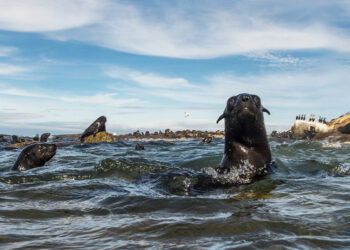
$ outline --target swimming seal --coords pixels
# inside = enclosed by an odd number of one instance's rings
[[[45,133],[41,135],[40,138],[40,142],[47,142],[47,140],[50,136],[50,133]]]
[[[248,184],[253,182],[267,173],[271,160],[271,153],[268,142],[264,122],[263,112],[270,114],[270,112],[262,106],[260,98],[256,95],[243,93],[229,98],[225,109],[222,115],[218,118],[217,123],[221,120],[225,118],[225,144],[224,155],[220,165],[216,169],[210,168],[204,169],[204,173],[212,177],[213,184],[217,186],[228,186],[240,184]]]
[[[338,132],[339,131],[342,133],[346,134],[350,134],[350,123],[349,123],[346,125],[338,128]]]
[[[137,143],[135,146],[135,150],[144,150],[144,146]]]
[[[105,124],[107,120],[105,116],[101,116],[92,123],[83,133],[80,138],[80,141],[83,142],[84,142],[84,138],[89,136],[92,135],[96,135],[96,133],[104,131],[105,133],[106,129]]]
[[[27,170],[38,167],[44,166],[44,164],[48,161],[55,155],[57,147],[55,144],[46,144],[36,143],[38,144],[34,144],[30,145],[23,149],[13,167],[12,166],[12,170],[16,170],[21,171]]]

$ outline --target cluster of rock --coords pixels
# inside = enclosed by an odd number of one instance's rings
[[[194,130],[183,130],[174,132],[167,128],[164,132],[160,130],[152,133],[148,131],[145,132],[141,132],[138,130],[132,133],[121,135],[119,135],[113,136],[117,139],[190,139],[188,138],[195,139],[200,139],[202,140],[208,138],[222,138],[224,135],[224,131],[219,131],[213,132]]]

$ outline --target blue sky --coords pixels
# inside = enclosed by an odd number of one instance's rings
[[[331,119],[349,111],[350,73],[350,1],[272,1],[123,1],[101,0],[1,0],[0,6],[0,133],[31,135],[44,132],[61,133],[79,133],[101,114],[107,116],[107,131],[121,133],[138,130],[191,129],[214,130],[223,129],[223,123],[218,125],[214,123],[222,112],[228,97],[244,92],[260,95],[263,105],[271,111],[271,116],[264,116],[268,131],[288,129],[298,113],[313,114]],[[184,112],[190,114],[186,118]]]

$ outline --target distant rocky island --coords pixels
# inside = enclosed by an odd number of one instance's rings
[[[326,123],[324,119],[320,119],[316,122],[312,115],[309,120],[305,120],[305,116],[301,116],[301,119],[296,119],[292,125],[290,130],[281,132],[273,131],[270,136],[275,138],[294,139],[306,139],[316,141],[325,139],[331,142],[350,142],[350,131],[347,129],[350,125],[350,113],[347,113]]]
[[[146,132],[141,132],[138,130],[132,133],[123,134],[117,135],[112,135],[114,139],[127,140],[127,139],[131,140],[146,139],[195,139],[216,138],[223,138],[225,134],[224,131],[218,130],[214,132],[208,131],[193,130],[189,130],[171,131],[170,129],[166,129],[163,131],[159,130],[154,132],[144,131]],[[81,134],[64,134],[62,135],[54,135],[53,137],[54,139],[73,138],[79,138]]]

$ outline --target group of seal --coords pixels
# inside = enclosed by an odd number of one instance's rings
[[[218,118],[217,123],[221,120],[225,118],[225,145],[223,158],[220,164],[217,168],[206,168],[203,172],[206,179],[210,179],[212,184],[216,186],[227,186],[241,184],[249,184],[266,174],[271,163],[271,153],[267,137],[264,121],[263,112],[270,113],[261,103],[261,99],[256,95],[243,93],[236,96],[230,97],[227,101],[226,107],[222,115]],[[12,169],[21,171],[42,166],[55,155],[57,147],[55,144],[37,143],[26,147],[20,154],[15,164]],[[88,136],[106,130],[105,124],[107,120],[105,116],[101,116],[84,131],[80,138],[81,143]],[[142,146],[137,144],[135,150],[143,150]],[[209,143],[211,141],[207,140],[203,142]]]

